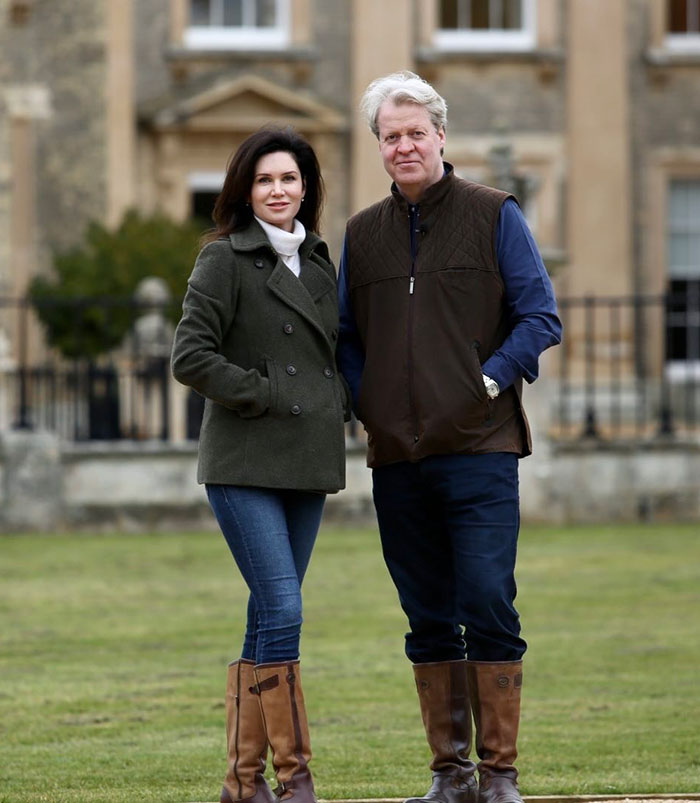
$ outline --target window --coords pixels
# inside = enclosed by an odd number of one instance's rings
[[[691,369],[695,375],[700,368],[700,180],[673,180],[671,184],[667,236],[668,258],[668,292],[666,312],[666,356],[671,365],[673,375],[688,376]],[[673,370],[674,362],[679,370]]]
[[[196,219],[205,227],[213,227],[212,214],[214,205],[223,185],[225,174],[215,171],[197,171],[188,174],[188,185],[190,193],[190,203],[191,217]]]
[[[526,50],[534,48],[535,40],[534,0],[439,0],[439,26],[435,36],[436,46],[444,50]]]
[[[690,50],[700,50],[700,0],[667,0],[667,32],[666,43],[671,49]]]
[[[219,191],[196,190],[191,193],[191,207],[192,217],[207,227],[213,227],[212,216],[215,204],[219,194]]]
[[[185,45],[197,49],[254,49],[284,47],[288,42],[288,8],[289,0],[189,0],[190,15],[189,26],[185,33]]]

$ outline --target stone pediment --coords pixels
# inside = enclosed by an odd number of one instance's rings
[[[260,77],[250,75],[216,85],[186,99],[178,101],[158,111],[152,118],[152,123],[156,129],[198,132],[247,131],[254,130],[265,124],[291,125],[303,132],[323,132],[342,131],[345,126],[344,118],[335,110],[305,95],[280,86]]]

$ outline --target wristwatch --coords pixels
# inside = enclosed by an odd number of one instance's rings
[[[499,396],[500,390],[498,383],[496,381],[484,374],[482,376],[486,390],[487,395],[490,399],[494,399]]]

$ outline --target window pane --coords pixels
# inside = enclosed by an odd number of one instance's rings
[[[666,346],[666,356],[667,360],[683,360],[687,359],[687,332],[684,326],[673,326],[667,323]]]
[[[256,25],[259,27],[274,27],[277,23],[277,0],[256,0]]]
[[[243,23],[242,0],[223,0],[223,26],[240,27]]]
[[[195,26],[206,26],[210,25],[210,0],[191,0],[190,5],[190,25]]]
[[[488,29],[491,27],[489,13],[490,0],[471,0],[471,23],[470,27],[473,29]]]
[[[670,218],[669,222],[671,231],[686,231],[700,234],[700,180],[675,180],[671,182],[670,193],[669,214]]]
[[[686,275],[695,279],[700,279],[700,235],[695,234],[689,237],[689,242],[688,246],[689,250],[688,265],[688,271]]]
[[[514,29],[518,30],[523,27],[522,16],[522,4],[521,0],[504,0],[504,13],[503,28],[508,29]]]
[[[447,29],[456,29],[458,26],[458,0],[442,0],[440,7],[440,28]]]
[[[687,0],[668,0],[668,17],[669,31],[676,33],[686,33],[688,29],[687,10]]]
[[[700,233],[700,180],[693,182],[688,182],[688,196],[688,208],[687,215],[688,223],[696,233]]]
[[[197,191],[192,193],[191,200],[192,217],[196,219],[204,225],[211,226],[213,209],[219,193],[215,191]]]
[[[669,282],[667,301],[666,334],[666,358],[672,360],[698,360],[700,356],[700,329],[697,324],[698,316],[700,309],[700,280],[673,280]]]
[[[521,31],[524,25],[523,0],[440,0],[439,8],[440,12],[440,29],[482,32],[487,31]]]
[[[688,235],[676,234],[670,238],[669,245],[669,272],[671,276],[687,276],[690,268],[691,252],[690,247],[691,239]]]
[[[698,360],[700,356],[700,329],[697,324],[700,301],[700,180],[673,180],[670,185],[670,194],[668,212],[668,263],[669,279],[666,316],[666,357],[672,360]]]
[[[700,279],[700,180],[677,180],[671,182],[670,190],[668,232],[668,264],[670,277]]]
[[[674,231],[684,228],[687,216],[689,190],[686,182],[673,181],[671,187],[669,209],[669,218],[670,228]]]

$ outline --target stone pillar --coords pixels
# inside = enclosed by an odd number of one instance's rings
[[[156,183],[157,189],[156,208],[176,220],[185,220],[189,213],[189,190],[183,174],[183,162],[182,143],[178,134],[171,131],[163,131],[158,138],[157,152],[155,165],[156,171]]]
[[[413,4],[404,0],[389,0],[379,3],[374,0],[354,0],[352,23],[352,105],[350,116],[352,122],[351,195],[351,212],[355,212],[389,194],[390,180],[383,168],[378,149],[378,142],[357,110],[362,93],[372,80],[395,71],[413,68]]]
[[[10,86],[6,91],[5,98],[9,123],[10,231],[9,246],[10,260],[9,271],[0,273],[0,287],[3,293],[18,300],[26,295],[29,280],[38,272],[38,250],[41,227],[37,215],[36,128],[40,121],[48,119],[52,115],[49,89],[45,85],[28,83]],[[8,337],[12,345],[12,353],[24,366],[41,351],[42,335],[31,312],[11,306],[3,317],[6,328],[2,334]]]
[[[35,125],[38,120],[47,119],[51,113],[49,92],[47,86],[27,84],[10,87],[6,92],[6,102],[9,121],[10,144],[11,238],[12,265],[9,286],[11,294],[17,297],[24,295],[29,278],[36,272],[36,240],[39,224],[36,215]]]
[[[0,522],[4,531],[51,531],[61,527],[63,522],[63,490],[60,442],[59,437],[47,432],[32,432],[25,430],[8,430],[0,433],[0,451],[3,474]]]
[[[131,30],[132,26],[131,0],[107,0],[106,92],[107,114],[106,124],[107,146],[106,172],[107,202],[106,218],[108,226],[117,226],[127,208],[134,204],[135,165],[135,135],[133,55]]]
[[[630,131],[628,57],[628,22],[629,4],[604,0],[587,0],[568,4],[568,61],[567,65],[569,190],[568,195],[568,248],[571,259],[566,274],[566,292],[574,295],[589,294],[617,295],[632,292]]]
[[[558,284],[559,292],[571,296],[627,296],[634,290],[632,241],[632,187],[630,141],[628,16],[631,12],[629,3],[598,0],[568,3],[567,120],[568,191],[567,218],[569,263]],[[587,311],[577,307],[566,319],[564,347],[569,358],[569,376],[583,388],[595,374],[599,382],[614,370],[616,380],[631,380],[633,372],[634,340],[633,309],[624,309],[616,331],[602,309]],[[602,410],[597,409],[593,396],[585,394],[586,428],[591,434],[599,429]]]

